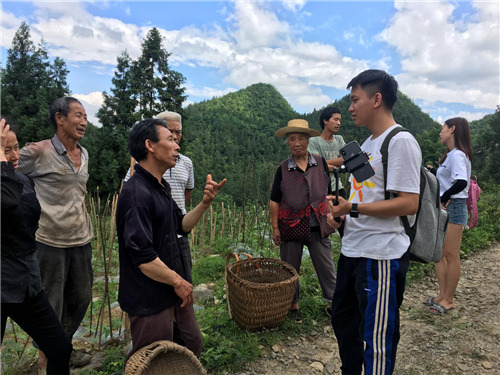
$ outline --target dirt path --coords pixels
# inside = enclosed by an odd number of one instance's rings
[[[434,277],[429,277],[407,288],[401,314],[401,341],[399,346],[395,374],[401,375],[442,374],[500,374],[500,245],[496,244],[492,248],[478,253],[462,262],[462,274],[456,295],[456,309],[443,316],[430,314],[427,307],[421,303],[424,297],[436,295],[437,283]],[[274,374],[272,375],[340,374],[340,363],[337,344],[332,330],[325,320],[316,332],[311,335],[291,338],[273,346],[264,357],[248,365],[246,369],[236,375]]]

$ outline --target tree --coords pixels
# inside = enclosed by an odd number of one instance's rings
[[[112,193],[119,190],[121,180],[125,175],[129,164],[128,135],[131,128],[140,116],[135,110],[137,106],[137,101],[133,92],[133,83],[132,61],[125,50],[117,59],[117,66],[112,81],[113,87],[110,94],[103,92],[104,103],[96,115],[103,127],[95,129],[81,141],[89,150],[90,157],[89,172],[89,186],[92,190],[99,186],[101,192]]]
[[[152,28],[148,33],[142,44],[142,53],[138,60],[134,62],[133,66],[135,87],[139,103],[139,112],[143,118],[151,117],[162,111],[169,110],[183,114],[182,105],[186,98],[184,94],[185,90],[183,86],[185,80],[184,76],[180,73],[170,69],[168,59],[172,55],[162,48],[163,38],[157,28]]]
[[[103,93],[104,101],[102,107],[98,111],[97,115],[103,127],[92,132],[92,139],[88,139],[85,143],[94,150],[95,154],[91,158],[89,168],[89,188],[99,187],[101,194],[114,193],[118,190],[130,164],[130,156],[128,150],[128,133],[135,122],[144,118],[149,118],[165,110],[171,110],[183,114],[182,105],[186,98],[184,94],[185,88],[181,86],[185,81],[183,75],[169,68],[168,59],[170,55],[162,46],[163,39],[157,29],[153,28],[147,35],[142,44],[142,54],[135,62],[125,50],[117,59],[117,65],[112,84],[111,93]]]
[[[472,164],[473,170],[473,174],[477,174],[480,180],[487,182],[494,184],[499,184],[500,178],[500,168],[498,167],[500,158],[500,105],[494,114],[485,116],[483,119],[471,122],[471,131],[473,155]]]
[[[51,137],[55,131],[48,118],[48,109],[51,102],[58,97],[66,95],[70,91],[66,79],[68,73],[65,62],[58,57],[51,63],[49,62],[48,55],[43,40],[37,48],[31,39],[29,27],[24,21],[17,30],[12,42],[12,46],[7,53],[6,68],[1,70],[2,90],[1,101],[2,115],[8,117],[12,123],[19,125],[18,138],[21,145],[28,141],[36,141]]]

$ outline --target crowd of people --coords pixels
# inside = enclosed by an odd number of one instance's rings
[[[419,205],[421,152],[418,142],[409,132],[400,132],[390,141],[386,185],[393,198],[385,199],[384,177],[380,149],[385,137],[398,125],[392,116],[398,88],[395,78],[382,70],[366,70],[349,81],[351,103],[349,110],[356,126],[367,128],[371,134],[361,146],[375,172],[367,181],[359,182],[351,174],[349,194],[334,173],[344,162],[338,151],[346,144],[339,132],[342,117],[339,108],[327,106],[320,115],[321,132],[311,128],[305,119],[293,119],[276,131],[275,137],[285,138],[290,154],[276,169],[269,202],[274,244],[280,248],[280,257],[299,272],[305,245],[308,249],[322,292],[322,297],[338,342],[343,374],[393,374],[400,332],[399,309],[403,299],[408,268],[410,240],[399,217],[406,216],[413,222]],[[70,363],[83,354],[72,349],[72,339],[83,319],[90,302],[93,277],[91,260],[93,229],[85,204],[89,159],[88,152],[80,144],[87,126],[87,116],[83,104],[70,96],[55,99],[48,111],[55,133],[53,138],[27,144],[20,150],[13,127],[3,118],[0,123],[1,199],[1,307],[2,341],[8,316],[31,336],[39,352],[38,367],[50,374],[69,374]],[[187,347],[198,357],[202,354],[202,336],[193,308],[192,263],[188,237],[227,180],[216,182],[207,174],[202,200],[190,211],[185,211],[194,187],[193,161],[179,152],[182,135],[182,118],[178,113],[167,111],[135,123],[129,135],[131,164],[118,200],[116,218],[119,252],[120,276],[118,301],[130,320],[132,347],[127,357],[156,340],[171,340]],[[435,265],[440,293],[423,301],[433,314],[445,314],[455,307],[454,295],[460,276],[459,252],[463,229],[467,222],[466,198],[471,170],[471,148],[469,124],[464,118],[451,118],[444,123],[439,139],[447,147],[436,173],[441,189],[441,203],[450,215],[441,261]],[[341,234],[341,252],[336,271],[333,259],[330,237],[336,230]],[[303,319],[299,306],[300,295],[298,287],[289,309],[289,318],[299,324]]]

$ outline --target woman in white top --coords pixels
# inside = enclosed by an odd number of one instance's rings
[[[441,205],[449,212],[449,223],[443,247],[442,261],[434,265],[439,286],[439,295],[435,298],[430,297],[423,302],[430,306],[430,312],[437,314],[444,314],[455,308],[454,295],[460,276],[460,258],[459,254],[462,238],[463,229],[467,224],[467,214],[466,199],[468,195],[469,183],[471,172],[471,158],[472,154],[469,123],[466,119],[457,117],[447,120],[444,124],[440,133],[440,141],[448,147],[439,162],[440,166],[437,172],[437,177],[440,184]]]

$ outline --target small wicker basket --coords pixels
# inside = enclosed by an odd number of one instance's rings
[[[265,328],[270,329],[281,325],[285,319],[292,302],[298,283],[299,277],[295,269],[289,264],[283,261],[271,258],[252,258],[246,254],[250,258],[243,260],[239,260],[238,254],[228,254],[226,261],[226,290],[229,316],[240,328],[253,331]],[[228,264],[232,257],[236,258],[236,262]]]
[[[205,375],[207,372],[193,353],[185,347],[167,340],[157,341],[140,349],[130,357],[125,366],[124,375]]]

